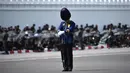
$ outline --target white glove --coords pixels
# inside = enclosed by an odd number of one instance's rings
[[[33,36],[37,37],[39,35],[37,33]]]
[[[28,31],[25,31],[25,34],[28,34]]]
[[[62,31],[59,31],[58,34],[58,36],[60,36],[66,32]]]

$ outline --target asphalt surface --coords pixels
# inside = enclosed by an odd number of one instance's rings
[[[79,57],[75,57],[74,60],[74,68],[72,72],[73,73],[130,73],[130,54],[119,54],[117,55],[105,55],[95,56]],[[63,68],[62,67],[61,59],[59,58],[54,58],[50,59],[42,59],[34,60],[20,61],[4,62],[0,62],[0,73],[61,73]]]

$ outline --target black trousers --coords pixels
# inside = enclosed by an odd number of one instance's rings
[[[7,41],[3,41],[3,44],[5,53],[8,53],[9,50],[7,46],[9,46],[7,44],[9,43]]]
[[[61,53],[62,61],[64,70],[65,69],[69,69],[67,68],[73,69],[73,50],[72,52],[73,48],[72,50],[73,44],[62,44]]]
[[[81,48],[81,50],[84,50],[84,47],[83,38],[79,38],[79,44]]]

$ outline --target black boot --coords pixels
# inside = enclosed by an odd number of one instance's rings
[[[68,67],[68,71],[72,71],[72,67]]]
[[[68,71],[68,68],[64,68],[65,69],[61,71],[63,72]]]

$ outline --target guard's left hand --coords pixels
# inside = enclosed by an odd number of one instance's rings
[[[63,32],[65,31],[59,31],[57,35],[60,36],[65,33]]]

